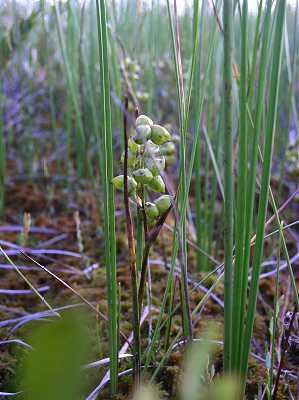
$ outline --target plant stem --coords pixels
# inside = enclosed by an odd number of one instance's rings
[[[128,244],[129,258],[129,262],[131,277],[132,303],[133,313],[133,319],[134,351],[134,383],[138,386],[140,379],[140,356],[141,352],[140,341],[140,328],[139,324],[140,316],[140,312],[138,299],[137,276],[135,246],[132,218],[129,205],[128,184],[128,143],[127,124],[128,102],[128,95],[125,98],[125,110],[123,119],[124,127],[124,200],[126,220],[126,225]]]
[[[170,209],[171,211],[171,206],[158,220],[156,224],[148,234],[146,234],[146,241],[143,253],[142,264],[140,279],[138,294],[138,300],[139,308],[141,309],[142,308],[142,304],[145,286],[147,272],[148,262],[148,258],[150,250],[153,244],[157,238],[169,213]]]

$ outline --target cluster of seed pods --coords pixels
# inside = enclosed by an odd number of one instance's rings
[[[139,193],[144,193],[144,189],[149,193],[165,193],[165,182],[160,174],[165,168],[167,157],[175,157],[175,146],[172,140],[172,136],[166,128],[160,125],[154,124],[152,120],[145,115],[140,115],[136,120],[134,132],[128,140],[128,192],[130,197],[134,197]],[[144,203],[144,208],[147,220],[150,225],[154,224],[157,219],[167,211],[171,204],[171,199],[169,195],[163,194],[152,202],[148,201]],[[118,175],[113,179],[113,183],[116,189],[122,190],[124,183],[124,175]],[[124,158],[124,153],[122,156],[122,163]]]
[[[142,84],[142,69],[138,62],[134,60],[129,57],[125,57],[122,67],[123,75],[126,70],[127,77],[131,84],[134,92],[138,101],[144,105],[149,99],[149,94],[144,88]],[[129,111],[134,111],[134,105],[132,101],[129,101]]]

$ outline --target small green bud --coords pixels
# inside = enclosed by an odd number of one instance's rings
[[[159,153],[159,146],[154,143],[150,140],[148,140],[145,144],[145,149],[144,153],[145,157],[152,157]]]
[[[121,175],[114,177],[112,180],[113,186],[114,184],[115,189],[122,190],[123,188],[124,180],[124,176],[122,175]]]
[[[155,203],[159,211],[160,215],[162,215],[168,210],[171,205],[171,199],[169,195],[163,195],[156,199],[154,203]]]
[[[135,179],[132,177],[128,176],[128,193],[130,196],[135,193],[137,187],[137,183]]]
[[[137,117],[136,122],[136,127],[140,125],[146,125],[151,126],[153,125],[153,121],[148,117],[145,115],[141,115]]]
[[[135,165],[137,161],[137,157],[136,153],[134,153],[129,150],[128,153],[128,167],[133,168],[134,168]],[[124,161],[124,154],[125,154],[123,151],[121,158],[121,162],[123,165]]]
[[[149,184],[149,186],[152,191],[160,193],[164,193],[165,191],[165,185],[163,180],[161,176],[159,175],[155,176],[154,177]]]
[[[139,64],[136,63],[134,66],[134,70],[136,73],[140,73],[141,72],[141,68],[140,68]]]
[[[130,76],[133,81],[138,81],[139,79],[139,74],[137,73],[132,73]]]
[[[164,144],[165,143],[171,140],[171,136],[169,132],[163,127],[159,125],[155,125],[155,124],[151,126],[151,133],[150,137],[153,142],[158,145]]]
[[[123,190],[124,188],[124,175],[120,175],[115,177],[112,179],[112,182],[115,188],[119,190]],[[128,194],[131,195],[135,193],[137,187],[137,183],[133,177],[128,176]]]
[[[168,142],[160,146],[160,153],[161,155],[170,156],[174,155],[176,151],[175,144],[172,142]]]
[[[127,68],[128,67],[134,62],[130,59],[132,58],[126,57],[124,60],[124,64]]]
[[[151,218],[147,218],[147,226],[151,228],[152,227],[156,224],[157,218],[153,219]]]
[[[133,175],[137,183],[146,184],[150,183],[150,182],[153,178],[153,176],[151,172],[148,168],[142,168],[133,172]]]
[[[140,152],[140,145],[136,143],[133,139],[129,138],[128,141],[128,146],[129,150],[133,153],[137,153]]]
[[[150,202],[146,202],[144,206],[145,213],[148,219],[149,218],[151,220],[158,218],[159,214],[159,211],[157,207],[154,203]]]
[[[145,166],[150,169],[150,170],[154,176],[160,175],[158,174],[165,169],[165,157],[160,157],[154,158],[150,157],[145,159]]]
[[[149,138],[151,134],[151,127],[148,125],[139,125],[137,126],[136,127],[137,136],[135,139],[136,142],[142,144],[145,140]]]

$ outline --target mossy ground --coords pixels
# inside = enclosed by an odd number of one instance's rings
[[[83,250],[82,257],[73,257],[66,255],[47,255],[33,256],[42,264],[55,273],[89,301],[95,303],[101,312],[107,315],[106,278],[103,256],[104,242],[100,219],[96,210],[96,202],[88,185],[67,185],[49,180],[28,180],[12,183],[7,188],[5,212],[2,219],[2,225],[22,226],[23,212],[31,212],[32,227],[51,229],[49,233],[36,233],[32,229],[25,246],[32,249],[51,249],[79,253],[79,247],[74,212],[79,210]],[[120,317],[120,326],[123,333],[128,336],[131,332],[131,315],[132,299],[130,291],[130,274],[127,262],[127,249],[125,228],[121,198],[117,199],[117,276],[121,294]],[[168,272],[163,261],[170,259],[172,234],[170,230],[164,227],[150,255],[150,259],[163,262],[151,264],[152,288],[152,298],[151,325],[155,325],[164,291]],[[257,354],[265,354],[269,340],[269,311],[272,307],[275,286],[273,277],[261,281],[260,289],[261,295],[257,310],[253,351]],[[53,308],[81,301],[60,283],[41,270],[25,271],[28,279],[37,287],[49,285],[49,289],[44,296]],[[158,376],[159,387],[166,397],[176,399],[184,353],[184,345],[173,351]],[[23,313],[32,313],[46,308],[34,294],[29,295],[1,296],[1,304],[10,310],[0,309],[1,321]],[[90,362],[105,357],[108,353],[106,323],[95,315],[90,312],[89,336]],[[14,345],[0,347],[1,355],[0,372],[1,380],[9,388],[14,388],[16,380],[16,367],[22,356],[22,351]],[[210,297],[199,317],[194,320],[194,337],[199,337],[206,326],[211,323],[219,328],[219,332],[223,331],[223,308]],[[264,363],[251,357],[248,374],[248,397],[253,399],[258,390],[267,380],[267,371]],[[8,289],[28,289],[26,285],[14,270],[1,270],[1,287]],[[2,340],[17,337],[26,339],[41,321],[28,324],[14,332],[7,328],[1,329]],[[281,381],[279,395],[281,399],[289,398],[289,390],[295,392],[295,382],[285,374]],[[196,272],[196,252],[189,246],[189,267],[190,278],[197,283],[204,274]],[[23,244],[22,232],[6,232],[0,232],[0,239],[13,243]],[[105,369],[88,370],[88,380],[91,391],[104,374]],[[121,398],[126,398],[131,390],[131,377],[125,377],[120,380]],[[171,338],[177,333],[182,324],[180,308],[172,320]],[[219,347],[213,360],[216,374],[222,371],[222,347]],[[205,294],[199,290],[193,290],[190,296],[192,310]],[[146,346],[149,333],[149,318],[142,327],[143,346]],[[16,265],[35,266],[23,256],[13,256]],[[287,274],[283,273],[281,277],[281,301],[288,287]],[[97,263],[97,267],[89,276],[82,274],[84,268]],[[223,286],[219,284],[214,293],[219,299],[223,299]],[[129,362],[121,361],[121,369],[130,368]],[[174,304],[180,304],[177,292],[174,299]],[[208,287],[213,283],[213,277],[204,284]],[[173,222],[170,216],[166,223],[171,227]],[[270,242],[266,246],[266,253],[270,251],[271,246]],[[108,391],[104,391],[102,397],[109,397]],[[74,273],[62,272],[74,268]],[[162,358],[158,351],[157,362]],[[294,246],[294,242],[290,239],[290,247]],[[218,339],[222,339],[221,332]]]

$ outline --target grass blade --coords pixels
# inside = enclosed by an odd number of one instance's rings
[[[232,339],[232,304],[233,282],[233,204],[234,200],[233,179],[233,145],[232,122],[232,49],[233,35],[232,31],[233,15],[232,4],[231,0],[224,0],[223,5],[223,27],[224,49],[224,63],[223,67],[224,81],[224,168],[224,192],[225,196],[224,203],[225,220],[224,225],[224,243],[225,259],[224,282],[224,298],[225,302],[224,315],[224,369],[227,371],[231,369]]]
[[[109,336],[110,361],[111,391],[114,395],[117,391],[118,371],[118,303],[117,288],[116,265],[115,213],[114,195],[114,191],[112,183],[113,175],[113,159],[111,115],[110,94],[110,86],[108,52],[108,41],[107,26],[106,7],[105,0],[96,0],[97,12],[97,23],[99,46],[100,83],[101,103],[101,119],[102,123],[101,132],[101,141],[103,148],[102,154],[103,158],[104,174],[104,220],[105,242],[105,258],[108,293]]]

